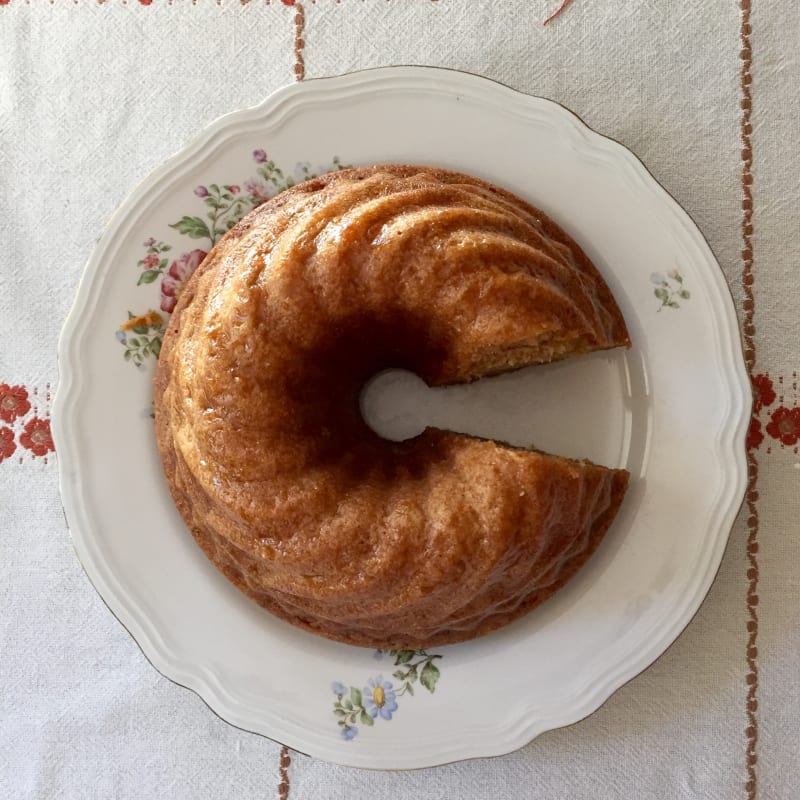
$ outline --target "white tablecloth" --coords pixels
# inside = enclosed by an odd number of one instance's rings
[[[759,1],[690,3],[576,0],[546,27],[541,24],[558,0],[303,0],[171,0],[0,0],[0,680],[0,798],[292,798],[587,798],[800,798],[800,524],[800,423],[796,372],[800,358],[800,156],[797,145],[800,116],[800,17],[793,3]],[[595,128],[629,146],[699,223],[724,268],[740,311],[750,370],[761,393],[750,437],[750,492],[733,532],[717,581],[696,619],[666,654],[586,720],[504,757],[408,773],[371,773],[321,763],[224,724],[194,695],[158,675],[95,593],[73,555],[59,502],[56,459],[48,436],[50,396],[57,383],[56,341],[85,260],[110,214],[138,182],[215,116],[253,103],[289,81],[396,63],[424,63],[466,69],[560,101]]]

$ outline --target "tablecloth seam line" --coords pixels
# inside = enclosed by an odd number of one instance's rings
[[[741,113],[740,124],[742,173],[741,233],[742,241],[742,283],[745,300],[743,304],[744,314],[743,336],[745,348],[745,363],[752,382],[756,361],[755,336],[755,316],[753,240],[752,107],[752,93],[751,0],[740,0],[741,19],[740,24],[740,59]],[[747,582],[746,604],[747,608],[746,681],[747,690],[746,699],[747,726],[745,730],[746,742],[746,779],[745,788],[747,800],[755,800],[757,796],[758,692],[759,673],[757,660],[758,620],[757,612],[759,575],[758,546],[759,522],[758,505],[758,461],[753,448],[747,452],[748,475],[747,498]]]
[[[289,748],[285,745],[283,745],[280,752],[279,763],[279,775],[280,779],[278,787],[278,794],[279,800],[288,800],[290,791],[290,782],[288,770],[292,762]]]
[[[305,63],[304,58],[305,40],[304,36],[305,30],[305,11],[303,3],[292,0],[291,5],[295,6],[293,51],[295,60],[294,67],[295,81],[304,81],[305,75]],[[279,772],[278,795],[279,800],[288,800],[290,793],[290,787],[289,768],[292,762],[290,751],[286,745],[282,745],[279,757]]]
[[[295,80],[302,81],[305,77],[305,62],[304,57],[305,41],[304,37],[305,27],[305,10],[302,2],[295,2],[294,5],[296,12],[294,18],[294,56],[295,60],[294,67]]]

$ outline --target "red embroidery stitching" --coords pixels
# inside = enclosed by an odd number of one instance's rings
[[[12,456],[16,450],[16,444],[14,440],[14,434],[11,428],[7,427],[2,427],[0,430],[0,463]]]
[[[16,463],[25,464],[24,452],[28,451],[33,459],[42,458],[44,463],[48,463],[47,455],[55,450],[50,429],[49,408],[51,398],[50,383],[46,383],[45,390],[40,394],[37,387],[28,387],[18,384],[0,383],[0,422],[8,423],[0,426],[0,463],[10,460],[12,455],[17,454]],[[18,445],[22,446],[23,450],[19,449]]]
[[[28,397],[28,392],[23,386],[17,385],[11,385],[5,384],[0,384],[0,419],[5,422],[11,424],[16,419],[27,414],[31,407]]]
[[[46,456],[48,452],[54,451],[54,445],[52,439],[49,419],[43,419],[35,416],[27,422],[22,433],[19,438],[20,443],[27,449],[31,451],[34,456]]]

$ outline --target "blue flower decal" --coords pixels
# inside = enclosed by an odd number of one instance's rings
[[[376,678],[368,679],[368,686],[363,689],[364,708],[373,719],[379,716],[385,720],[391,720],[393,713],[397,710],[396,693],[391,682],[385,681],[380,675]]]
[[[369,679],[366,686],[361,689],[335,681],[330,686],[336,698],[333,703],[333,709],[342,738],[350,742],[358,733],[358,726],[373,727],[378,719],[389,721],[398,709],[398,698],[405,696],[413,697],[415,693],[414,686],[421,687],[433,694],[441,673],[435,662],[443,658],[440,654],[429,654],[425,649],[407,650],[375,650],[372,658],[392,660],[395,668],[391,677],[397,682],[384,681],[382,674]]]
[[[353,726],[345,726],[341,728],[341,734],[342,738],[346,741],[350,741],[358,735],[358,728]]]

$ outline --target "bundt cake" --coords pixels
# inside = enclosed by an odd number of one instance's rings
[[[540,211],[510,193],[478,179],[440,169],[393,165],[343,170],[295,186],[250,213],[217,244],[183,289],[165,336],[155,381],[156,428],[165,474],[177,508],[207,557],[240,589],[271,613],[310,631],[339,641],[379,648],[419,648],[468,640],[511,622],[553,594],[591,555],[614,519],[627,488],[629,473],[435,429],[399,443],[382,439],[364,423],[358,406],[362,387],[377,371],[398,367],[415,372],[431,386],[466,381],[527,365],[630,344],[624,319],[605,281],[575,242]]]

